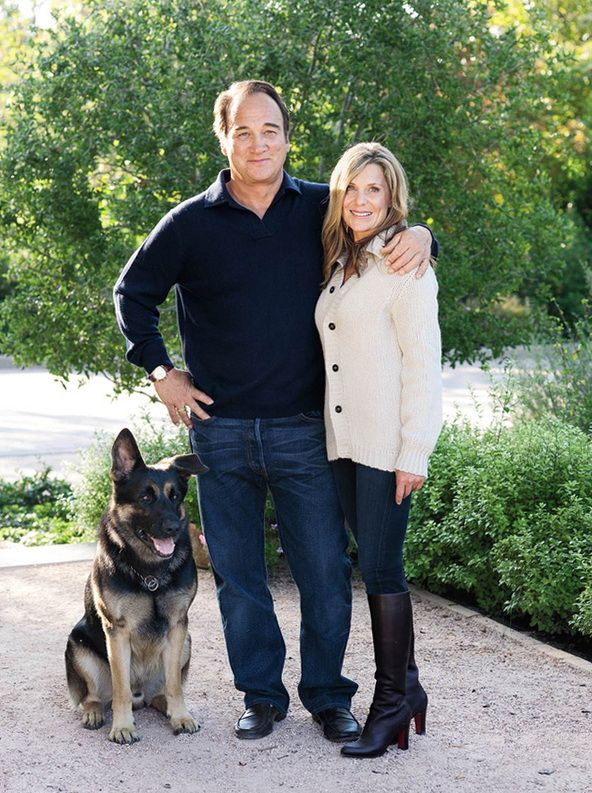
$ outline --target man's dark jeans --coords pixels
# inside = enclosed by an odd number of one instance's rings
[[[340,674],[350,628],[351,608],[350,563],[347,554],[347,536],[332,474],[326,455],[324,424],[319,411],[292,417],[268,419],[234,419],[215,417],[205,421],[194,419],[190,437],[193,448],[210,470],[199,477],[198,488],[204,532],[215,576],[228,653],[237,689],[244,691],[246,708],[258,702],[270,702],[283,713],[288,709],[289,695],[282,681],[286,647],[273,609],[264,556],[264,509],[268,487],[274,500],[282,546],[301,597],[301,630],[300,635],[301,679],[297,690],[303,705],[313,713],[328,707],[348,707],[357,685]]]

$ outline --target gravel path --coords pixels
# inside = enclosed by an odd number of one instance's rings
[[[67,634],[81,614],[83,587],[90,563],[75,563],[0,569],[0,789],[6,793],[61,791],[65,793],[135,791],[142,793],[223,793],[227,791],[309,791],[313,793],[384,791],[509,793],[536,790],[571,793],[589,791],[592,772],[592,673],[584,666],[578,669],[486,626],[481,619],[469,619],[418,595],[415,599],[418,652],[424,684],[431,696],[426,736],[412,736],[408,753],[393,749],[377,760],[341,759],[337,746],[326,741],[295,698],[287,718],[265,740],[242,742],[234,739],[231,728],[242,707],[227,664],[211,574],[200,572],[200,589],[190,614],[194,653],[186,689],[188,706],[203,728],[197,735],[173,737],[165,718],[147,709],[136,713],[142,740],[131,748],[110,744],[105,727],[95,733],[81,729],[79,717],[68,707],[62,654]],[[362,719],[370,701],[372,674],[368,616],[363,592],[358,582],[355,589],[354,623],[344,671],[361,683],[353,710]],[[298,673],[296,589],[285,574],[274,580],[273,592],[288,648],[285,682],[294,697]]]

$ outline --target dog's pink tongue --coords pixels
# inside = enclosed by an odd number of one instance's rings
[[[154,544],[158,552],[163,555],[170,555],[173,553],[175,546],[175,541],[171,538],[164,538],[164,539],[152,537],[153,544]]]

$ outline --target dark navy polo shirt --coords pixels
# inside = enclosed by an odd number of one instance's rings
[[[225,186],[231,172],[222,170],[215,182],[203,193],[175,207],[159,223],[127,263],[114,289],[118,323],[127,341],[127,360],[150,371],[160,364],[171,363],[159,330],[159,306],[174,286],[184,360],[197,388],[212,396],[214,404],[206,409],[213,415],[241,418],[267,418],[288,416],[323,408],[324,376],[321,348],[313,317],[322,277],[321,230],[329,187],[296,179],[284,173],[283,183],[263,219],[234,200]]]

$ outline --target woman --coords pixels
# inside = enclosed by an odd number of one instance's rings
[[[390,275],[379,252],[387,240],[406,227],[408,192],[404,169],[389,150],[376,143],[361,143],[344,152],[331,177],[329,206],[323,229],[325,262],[323,290],[314,314],[324,350],[326,373],[325,413],[328,455],[332,463],[343,510],[358,544],[359,565],[369,601],[376,667],[374,698],[360,739],[341,748],[343,756],[374,757],[383,754],[392,742],[407,749],[410,719],[415,716],[416,732],[424,733],[427,697],[420,684],[415,662],[411,603],[403,566],[403,546],[412,492],[421,489],[427,475],[428,459],[441,429],[441,350],[437,311],[437,282],[432,268],[419,280],[413,273],[403,276]]]

